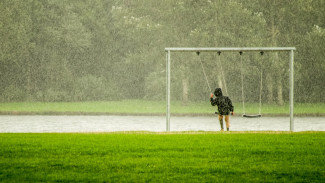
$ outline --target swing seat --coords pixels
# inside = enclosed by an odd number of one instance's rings
[[[261,114],[251,115],[243,114],[242,117],[251,118],[258,118],[263,116]]]

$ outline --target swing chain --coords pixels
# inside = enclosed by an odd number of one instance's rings
[[[262,99],[262,93],[263,79],[263,70],[262,68],[263,64],[262,62],[261,64],[261,68],[260,66],[261,71],[260,78],[261,79],[260,82],[260,89],[259,104],[259,113],[261,116],[261,111],[262,101],[261,103]],[[264,58],[263,60],[264,56],[263,58],[264,52],[262,51],[260,52],[262,57],[262,61],[263,63]]]
[[[201,64],[202,69],[207,83],[208,87],[210,91],[211,94],[212,92],[209,82],[208,81],[208,80],[204,67],[200,56],[199,56],[200,52],[196,52],[199,57],[200,62]]]
[[[222,82],[223,82],[226,94],[228,97],[228,93],[226,81],[223,68],[221,61],[221,53],[219,50],[218,53],[219,55],[218,60],[221,72],[222,78]]]
[[[243,110],[243,115],[245,115],[246,114],[245,109],[245,105],[244,90],[244,84],[243,83],[244,79],[243,72],[243,68],[242,53],[244,52],[240,51],[239,54],[240,54],[241,66],[241,79],[242,83],[241,81],[242,85],[242,96]]]

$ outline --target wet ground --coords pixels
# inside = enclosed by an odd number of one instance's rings
[[[31,132],[35,133],[52,132],[104,132],[127,131],[147,131],[160,132],[166,130],[166,120],[165,116],[53,116],[25,115],[27,116],[0,115],[0,133],[20,133],[18,132],[26,133]],[[254,118],[230,117],[231,123],[230,131],[290,131],[290,124],[289,117],[268,117]],[[216,117],[171,117],[171,122],[170,131],[220,131],[220,126]],[[295,117],[294,122],[294,131],[325,131],[325,117]]]

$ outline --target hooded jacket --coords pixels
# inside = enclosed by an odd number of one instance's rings
[[[221,88],[216,88],[214,92],[214,94],[216,97],[215,99],[211,98],[210,99],[211,105],[213,106],[217,105],[219,114],[222,115],[229,115],[229,113],[234,111],[234,106],[233,106],[231,101],[228,96],[223,96]]]

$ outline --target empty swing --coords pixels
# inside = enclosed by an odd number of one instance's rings
[[[243,52],[242,51],[238,52],[240,53],[241,63],[241,75],[242,91],[242,95],[243,111],[243,115],[241,116],[248,118],[257,118],[262,117],[261,110],[261,101],[262,89],[263,79],[262,75],[263,73],[261,68],[260,79],[260,83],[259,100],[259,110],[258,114],[252,114],[250,115],[246,114],[245,107],[245,102],[244,87],[244,83],[243,66],[242,56]],[[260,51],[262,52],[260,52],[261,56],[263,56],[264,52]]]

